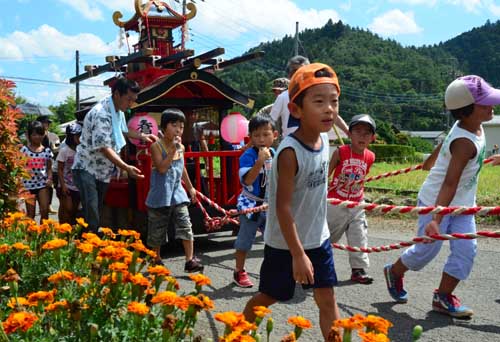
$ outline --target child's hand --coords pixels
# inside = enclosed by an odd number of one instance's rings
[[[314,274],[313,265],[308,257],[305,253],[297,257],[293,257],[293,273],[294,279],[297,283],[304,284],[314,284]]]
[[[260,149],[259,147],[258,159],[263,162],[268,159],[271,159],[272,157],[270,151],[270,149],[266,147],[261,147]]]
[[[491,165],[495,166],[496,165],[500,165],[500,154],[495,154],[490,157],[492,160]]]
[[[53,184],[53,182],[51,178],[47,179],[46,185],[47,187],[51,187]]]
[[[192,203],[194,204],[198,202],[197,193],[196,189],[193,186],[190,190],[189,188],[189,193],[191,200]]]
[[[439,225],[435,220],[431,220],[426,226],[425,229],[425,233],[427,236],[438,235],[439,235],[440,232]]]

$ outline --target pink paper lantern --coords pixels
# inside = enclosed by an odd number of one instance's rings
[[[221,123],[221,135],[223,139],[230,143],[236,144],[241,142],[248,134],[248,120],[244,116],[237,112],[232,112],[223,119]]]
[[[129,130],[132,129],[144,134],[149,134],[158,135],[158,126],[155,119],[146,113],[136,113],[136,115],[129,120],[128,125]],[[143,141],[139,139],[129,138],[130,142],[137,146],[137,148],[143,149],[147,148],[152,144]]]

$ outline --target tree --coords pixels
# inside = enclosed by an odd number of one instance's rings
[[[62,123],[76,119],[75,118],[75,114],[77,106],[76,105],[76,100],[74,96],[70,95],[66,97],[65,101],[55,106],[50,106],[49,108],[56,114],[57,120],[58,122]]]

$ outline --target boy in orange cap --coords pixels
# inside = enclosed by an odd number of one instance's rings
[[[269,190],[269,207],[264,237],[265,245],[263,262],[261,267],[259,291],[246,305],[244,313],[247,320],[252,321],[256,318],[252,308],[256,306],[269,306],[279,301],[286,301],[293,297],[296,283],[302,284],[303,288],[313,288],[314,297],[319,309],[319,324],[325,341],[333,321],[340,317],[333,287],[337,281],[332,251],[329,240],[330,235],[326,219],[326,203],[329,150],[328,132],[337,118],[340,88],[337,76],[331,67],[320,63],[314,63],[299,68],[292,78],[289,87],[290,102],[289,107],[291,114],[301,122],[299,128],[281,142],[273,162],[270,178]]]

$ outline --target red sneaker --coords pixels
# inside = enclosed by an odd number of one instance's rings
[[[244,270],[240,271],[234,271],[233,276],[233,282],[238,286],[244,288],[248,288],[253,287],[253,284],[249,278],[247,272]]]

